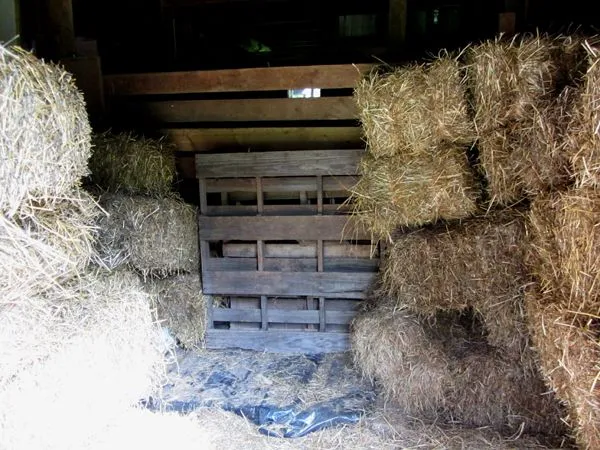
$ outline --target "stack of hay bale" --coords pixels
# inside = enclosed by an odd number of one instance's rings
[[[94,200],[80,188],[80,179],[88,172],[87,161],[91,151],[89,126],[82,96],[76,89],[69,75],[59,68],[45,64],[21,49],[0,47],[0,180],[3,188],[0,194],[0,395],[0,449],[33,449],[103,448],[99,436],[109,436],[124,417],[131,423],[153,424],[148,431],[155,436],[170,432],[170,417],[163,423],[160,415],[149,416],[137,407],[138,402],[159,387],[164,371],[164,357],[149,299],[136,276],[126,272],[111,273],[90,268],[88,264],[94,257],[95,222],[101,212]],[[200,444],[203,440],[201,433],[182,418],[188,436]],[[110,448],[129,448],[133,436],[121,434]]]
[[[354,321],[352,342],[357,362],[367,375],[379,381],[386,395],[401,405],[412,416],[473,426],[490,426],[507,433],[522,431],[540,433],[559,439],[566,433],[561,419],[574,419],[584,407],[588,425],[596,405],[589,400],[596,395],[592,386],[587,384],[587,405],[570,406],[569,417],[544,384],[539,368],[562,402],[570,400],[552,380],[559,375],[543,362],[566,348],[564,343],[552,342],[548,357],[543,354],[552,337],[539,339],[541,329],[556,337],[558,330],[534,325],[530,287],[526,302],[525,287],[533,284],[528,262],[534,264],[543,244],[530,245],[530,231],[526,200],[533,201],[533,218],[538,204],[552,191],[570,185],[571,166],[567,133],[568,115],[574,112],[582,64],[577,40],[568,38],[553,39],[536,36],[506,42],[499,40],[472,47],[465,55],[467,79],[460,87],[469,86],[478,158],[469,170],[482,171],[489,201],[486,215],[472,218],[475,208],[459,216],[439,214],[422,221],[421,208],[401,209],[409,207],[411,198],[396,197],[404,206],[382,209],[362,200],[378,190],[366,187],[369,177],[381,177],[372,171],[355,187],[355,213],[378,237],[391,236],[377,285],[365,311]],[[397,128],[411,125],[385,122],[386,114],[377,120],[380,134],[394,134],[382,137],[368,131],[376,127],[369,123],[371,109],[415,111],[414,101],[428,102],[425,89],[421,97],[407,94],[398,88],[397,95],[387,94],[394,106],[379,104],[379,85],[368,79],[355,91],[360,108],[370,105],[363,118],[369,147],[377,147],[379,138],[386,144],[400,135]],[[418,192],[436,200],[445,196],[445,190],[434,185],[444,178],[428,177],[428,171],[411,172],[411,167],[421,167],[422,154],[413,153],[408,162],[400,161],[388,186],[402,186],[416,179],[425,180],[426,187]],[[571,268],[575,259],[593,273],[590,256],[582,253],[580,234],[575,234],[569,251],[557,234],[559,221],[549,229],[540,238],[550,242],[544,252],[569,252]],[[577,376],[590,382],[598,371],[596,356],[584,376],[578,371]],[[559,276],[556,258],[546,263],[546,278]],[[382,211],[401,214],[381,226]],[[493,206],[507,206],[522,202],[522,209],[493,210]],[[453,105],[442,105],[446,97],[436,98],[438,108],[449,110]],[[466,134],[446,137],[446,141],[460,142]],[[573,340],[582,339],[582,328],[570,333]],[[579,441],[592,447],[595,441],[579,436]],[[579,217],[579,223],[590,212],[589,203]],[[419,229],[407,230],[439,219],[446,219]],[[570,294],[584,286],[570,284]],[[572,364],[585,355],[571,355]],[[546,321],[552,317],[552,310],[545,313]],[[547,210],[542,217],[551,221]],[[590,230],[599,222],[590,221]],[[532,336],[537,349],[531,349]]]
[[[95,135],[93,152],[90,162],[91,182],[105,192],[99,196],[99,202],[109,215],[99,219],[98,264],[109,268],[128,267],[141,276],[147,289],[157,300],[156,306],[159,318],[184,347],[194,348],[202,345],[206,321],[206,302],[211,300],[202,294],[199,273],[199,253],[196,209],[180,200],[172,190],[175,168],[173,148],[163,141],[126,134],[112,134],[107,132]]]

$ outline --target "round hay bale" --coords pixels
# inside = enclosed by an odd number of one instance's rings
[[[212,297],[203,294],[199,274],[187,274],[161,279],[154,278],[146,280],[145,284],[150,291],[154,293],[156,301],[157,316],[162,325],[166,326],[183,347],[189,349],[202,348],[207,319],[206,315],[207,309],[207,302],[213,302]]]
[[[479,189],[469,165],[464,147],[442,146],[429,153],[413,158],[404,155],[376,158],[368,154],[363,157],[359,169],[361,176],[356,185],[352,187],[349,201],[353,206],[353,216],[378,239],[389,238],[398,227],[416,227],[442,219],[448,220],[465,218],[477,212],[477,201]]]
[[[560,299],[542,293],[538,286],[534,286],[526,292],[526,304],[531,334],[538,357],[540,369],[550,387],[555,391],[557,396],[567,405],[568,414],[563,420],[574,429],[576,438],[581,448],[591,449],[600,447],[600,395],[598,391],[597,381],[600,376],[600,348],[598,337],[597,318],[589,317],[585,320],[580,316],[562,308]]]
[[[0,401],[3,406],[0,416],[0,448],[80,448],[103,431],[119,412],[151,394],[160,386],[165,372],[162,352],[159,345],[160,331],[154,320],[148,295],[143,291],[140,280],[135,274],[123,272],[108,273],[90,272],[53,293],[49,293],[34,303],[18,305],[22,312],[28,312],[12,330],[16,334],[8,337],[3,326],[0,330],[2,343],[9,342],[8,349],[3,346],[0,352],[21,353],[20,367],[6,383],[0,387]],[[26,346],[30,340],[26,335],[32,329],[42,329],[35,334],[42,340],[33,352]],[[52,326],[48,326],[49,310]],[[0,321],[6,315],[0,313]]]
[[[563,308],[586,316],[600,316],[600,193],[594,188],[573,188],[563,192],[557,192],[537,198],[532,204],[528,225],[531,242],[527,258],[531,271],[539,281],[543,292],[558,300]]]
[[[145,195],[163,197],[172,191],[172,186],[176,172],[174,154],[174,146],[169,144],[163,139],[158,140],[135,136],[129,133],[113,134],[109,132],[93,135],[93,151],[89,163],[91,173],[90,178],[91,182],[111,192],[121,192],[134,195]]]
[[[98,250],[100,264],[110,268],[114,268],[126,263],[132,268],[146,276],[151,275],[162,277],[179,273],[196,273],[199,269],[199,248],[196,209],[176,198],[156,199],[136,196],[108,195],[100,197],[99,203],[108,213],[108,217],[102,218],[98,225],[99,229]]]
[[[374,71],[357,85],[354,94],[365,135],[374,156],[391,156],[399,152],[413,154],[428,153],[430,149],[444,142],[459,144],[471,144],[475,139],[475,132],[473,124],[469,117],[463,69],[457,59],[444,55],[430,63],[421,65],[412,65],[395,69],[387,74]]]
[[[17,47],[5,47],[0,44],[0,109],[2,113],[0,124],[0,181],[3,187],[0,193],[0,211],[7,216],[15,215],[26,200],[42,202],[67,195],[83,176],[87,175],[87,161],[91,152],[89,123],[82,94],[77,90],[71,76],[59,67],[42,62],[31,54]]]
[[[451,382],[448,359],[443,350],[442,344],[429,338],[420,318],[414,313],[405,308],[396,308],[379,307],[357,317],[352,324],[351,342],[355,361],[366,377],[379,382],[387,398],[392,399],[400,406],[407,415],[435,419],[444,408],[446,390]]]
[[[0,214],[0,295],[6,303],[53,288],[82,272],[94,256],[95,223],[102,212],[96,202],[84,191],[78,189],[54,199],[52,203],[29,202],[22,205],[20,217],[10,219]]]

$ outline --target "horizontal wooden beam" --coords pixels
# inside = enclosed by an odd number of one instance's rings
[[[205,340],[206,348],[213,349],[238,348],[263,352],[292,353],[326,353],[348,351],[350,348],[349,333],[296,331],[298,332],[284,331],[225,330],[215,329],[210,329],[206,331]]]
[[[121,113],[139,116],[156,123],[227,122],[281,121],[310,120],[348,120],[357,119],[357,110],[353,97],[326,97],[322,98],[296,99],[281,98],[275,99],[198,100],[170,101],[123,102],[118,105]]]
[[[377,272],[379,262],[377,259],[345,258],[328,258],[324,260],[324,272]],[[264,258],[264,270],[269,271],[302,272],[317,272],[317,258]],[[257,271],[257,258],[209,258],[202,261],[202,266],[204,270],[211,271]]]
[[[238,217],[212,217],[202,216],[198,218],[200,239],[209,241],[232,240],[244,241],[255,240],[323,240],[340,241],[344,239],[371,239],[368,233],[355,227],[351,216],[337,215],[326,215],[324,216],[271,216],[267,217],[255,216],[249,216],[242,219]]]
[[[348,150],[321,150],[291,151],[261,152],[226,154],[196,154],[196,172],[198,177],[209,178],[238,177],[314,176],[323,175],[356,175],[361,157],[365,154],[363,149],[353,149]]]
[[[319,310],[302,310],[274,309],[270,308],[267,312],[268,323],[307,324],[319,324]],[[216,308],[213,312],[213,320],[225,322],[261,322],[261,309],[238,309]],[[348,325],[356,315],[356,311],[326,311],[326,324],[337,325]]]
[[[237,272],[233,271],[211,272],[203,271],[203,292],[212,295],[256,295],[279,296],[307,296],[333,298],[358,299],[363,299],[375,275],[374,273],[358,273],[324,272],[315,273],[305,272]]]
[[[265,216],[271,216],[312,215],[317,215],[317,205],[313,204],[295,204],[293,205],[264,205],[262,214]],[[254,205],[216,205],[207,207],[206,216],[255,216],[258,208]],[[349,208],[345,205],[328,204],[323,206],[323,214],[328,215],[341,215],[349,212]]]
[[[178,150],[183,152],[190,151],[200,152],[205,151],[224,151],[241,150],[245,151],[280,150],[335,149],[364,148],[361,127],[273,127],[239,128],[164,128],[159,131],[168,137],[171,142],[175,144]]]
[[[316,242],[306,242],[301,244],[265,243],[263,252],[264,258],[317,258],[317,246]],[[324,258],[370,258],[373,252],[376,258],[378,254],[377,248],[373,248],[369,245],[359,245],[346,243],[332,242],[324,242]],[[248,243],[237,243],[227,242],[223,244],[223,256],[237,258],[257,258],[257,249],[256,244]]]
[[[264,91],[297,89],[310,87],[323,89],[340,88],[353,88],[361,77],[372,69],[372,65],[366,64],[356,65],[294,66],[286,67],[231,69],[221,70],[151,73],[108,75],[104,77],[104,81],[106,93],[111,96],[165,94],[179,94],[246,91]]]
[[[266,177],[262,179],[262,189],[264,193],[273,192],[294,192],[305,191],[309,192],[317,190],[317,181],[316,177],[276,177],[270,178]],[[206,189],[208,193],[217,192],[247,192],[256,193],[256,178],[224,178],[212,179],[206,179]],[[345,176],[342,175],[338,176],[323,176],[323,191],[339,191],[348,190],[358,182],[359,177],[354,175]]]

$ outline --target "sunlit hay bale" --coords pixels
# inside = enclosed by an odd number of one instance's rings
[[[113,268],[126,263],[131,267],[144,275],[165,276],[178,273],[196,273],[199,267],[199,253],[196,208],[174,197],[158,199],[136,196],[106,195],[100,198],[100,203],[109,215],[98,223],[99,230],[98,245],[99,260],[102,265]]]
[[[397,68],[389,73],[382,73],[375,71],[360,81],[355,90],[354,94],[363,128],[371,152],[376,157],[393,155],[399,152],[413,154],[428,153],[429,149],[443,142],[448,142],[463,145],[472,143],[475,139],[474,126],[468,115],[468,105],[466,97],[465,81],[460,63],[447,54],[430,63]]]
[[[428,336],[422,321],[416,314],[403,307],[396,308],[380,307],[356,317],[352,325],[351,343],[355,361],[365,376],[379,383],[388,399],[393,399],[408,415],[435,419],[440,412],[444,410],[445,392],[452,381],[450,376],[449,361],[443,350],[443,345]]]
[[[171,191],[175,173],[174,147],[161,139],[157,140],[143,137],[137,137],[130,133],[113,134],[107,132],[93,136],[93,151],[89,163],[91,174],[90,178],[93,183],[109,191],[162,197]]]
[[[163,450],[167,448],[192,448],[200,450],[209,450],[217,448],[210,442],[214,437],[193,416],[185,416],[175,413],[154,412],[137,408],[129,408],[121,413],[107,428],[102,434],[98,436],[87,446],[83,447],[84,450],[129,450],[135,448],[150,450]],[[227,433],[224,428],[223,433]]]
[[[4,302],[10,302],[28,295],[38,293],[56,286],[61,282],[69,279],[82,272],[94,256],[95,222],[102,213],[96,202],[84,191],[76,189],[62,197],[56,197],[52,203],[39,203],[27,202],[20,207],[20,216],[10,220],[0,214],[0,296]]]
[[[381,267],[382,281],[379,291],[381,297],[395,299],[423,315],[432,315],[441,310],[473,308],[482,318],[494,345],[521,348],[526,344],[522,306],[522,288],[527,281],[523,259],[525,244],[525,228],[523,215],[517,211],[502,211],[488,216],[467,220],[462,223],[432,227],[394,236],[394,242],[389,248],[389,254],[385,257]]]
[[[562,308],[584,315],[600,316],[600,192],[592,188],[573,188],[564,192],[556,192],[536,199],[532,204],[528,225],[530,229],[531,243],[528,259],[530,269],[539,281],[543,292],[557,298]]]
[[[360,164],[361,178],[351,189],[352,194],[349,201],[353,206],[353,213],[357,220],[378,239],[389,239],[392,232],[401,226],[414,227],[444,219],[448,220],[468,217],[477,211],[477,201],[479,190],[470,168],[464,148],[452,146],[443,146],[428,154],[424,154],[415,159],[402,155],[376,158],[366,153]]]
[[[44,297],[45,304],[33,304],[28,314],[21,317],[19,334],[27,333],[41,322],[42,327],[50,310],[59,326],[46,327],[47,334],[37,333],[47,347],[34,349],[37,359],[25,357],[20,363],[29,363],[15,374],[10,381],[0,388],[0,448],[22,449],[31,448],[80,448],[101,431],[119,411],[154,393],[161,384],[164,374],[163,354],[159,346],[160,330],[155,322],[148,295],[143,290],[137,274],[122,272],[108,274],[90,272],[83,275],[62,290]],[[17,335],[13,345],[18,345],[25,356],[31,351]]]
[[[526,302],[529,324],[534,345],[537,352],[541,371],[550,387],[556,392],[556,396],[567,405],[568,414],[564,419],[574,430],[577,441],[582,448],[591,449],[600,448],[600,395],[597,382],[600,377],[600,347],[599,343],[597,317],[584,317],[574,314],[560,306],[560,299],[542,293],[536,285],[526,292]]]
[[[153,278],[147,279],[145,283],[149,290],[155,294],[157,314],[158,319],[162,326],[166,326],[183,347],[190,349],[202,347],[206,328],[207,316],[207,302],[213,302],[212,296],[203,295],[199,274],[187,274],[161,279]]]
[[[0,122],[0,183],[2,187],[0,194],[0,209],[5,216],[15,215],[23,203],[30,199],[40,202],[67,195],[82,176],[87,175],[87,161],[90,154],[90,128],[82,94],[76,88],[71,76],[62,69],[43,62],[20,48],[0,46],[0,108],[2,112]]]

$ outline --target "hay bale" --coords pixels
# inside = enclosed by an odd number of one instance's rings
[[[148,295],[144,292],[137,276],[131,273],[117,272],[110,274],[91,272],[82,276],[68,285],[29,304],[23,303],[17,305],[23,314],[11,314],[6,328],[7,317],[6,310],[0,314],[1,361],[14,361],[17,354],[19,367],[0,366],[10,371],[0,378],[6,382],[0,386],[0,448],[22,449],[33,448],[80,448],[100,433],[119,412],[136,404],[141,399],[153,393],[161,384],[164,373],[163,355],[159,343],[159,329],[154,320]],[[39,341],[33,351],[28,347],[30,330],[35,330]]]
[[[158,321],[165,325],[184,348],[192,349],[202,347],[206,328],[206,320],[207,302],[213,302],[212,297],[203,294],[199,274],[187,274],[161,279],[154,278],[146,280],[145,284],[149,290],[155,294]]]
[[[76,189],[60,197],[55,197],[51,203],[40,203],[28,202],[21,206],[20,216],[10,219],[0,214],[0,295],[5,302],[10,302],[54,288],[63,281],[68,280],[82,272],[94,256],[93,245],[96,233],[95,224],[101,212],[96,202],[84,191]]]
[[[481,325],[470,312],[450,311],[438,312],[433,319],[425,319],[403,307],[378,306],[372,311],[365,313],[354,321],[352,343],[356,361],[366,375],[379,381],[387,398],[396,402],[409,415],[422,419],[473,427],[492,427],[499,431],[511,434],[524,431],[559,436],[564,432],[560,420],[560,408],[551,395],[544,395],[545,387],[532,364],[522,364],[520,359],[505,355],[487,343]]]
[[[59,67],[42,62],[31,54],[17,47],[5,47],[0,44],[0,109],[2,113],[0,124],[0,180],[2,187],[0,194],[0,210],[7,216],[14,216],[25,201],[43,202],[67,195],[87,172],[87,163],[90,153],[90,128],[82,94],[77,90],[71,76]]]
[[[471,88],[475,111],[475,121],[478,131],[481,166],[488,178],[488,189],[492,203],[508,205],[552,189],[566,185],[570,182],[570,165],[565,150],[564,136],[573,105],[573,85],[577,83],[580,70],[578,40],[564,37],[552,38],[545,36],[527,36],[509,41],[496,40],[484,43],[469,49]]]
[[[465,80],[460,63],[446,54],[427,64],[402,67],[385,74],[375,71],[359,82],[354,93],[366,139],[374,156],[391,156],[400,152],[407,154],[415,154],[428,153],[431,148],[445,142],[461,145],[472,143],[476,138],[473,124],[468,115],[468,104],[466,98]]]
[[[588,317],[587,320],[559,306],[562,302],[557,298],[543,294],[537,285],[527,291],[526,302],[530,328],[535,348],[538,354],[540,369],[550,387],[554,390],[556,394],[567,406],[569,414],[564,419],[574,430],[579,445],[583,448],[591,449],[600,447],[600,395],[598,391],[597,381],[600,376],[600,348],[598,336],[597,318]]]
[[[522,288],[527,282],[526,271],[523,263],[525,228],[523,215],[517,211],[497,213],[456,224],[433,227],[395,236],[381,267],[382,278],[378,296],[409,307],[420,314],[432,317],[437,311],[450,310],[461,310],[471,307],[482,317],[492,344],[520,351],[527,346],[525,320],[522,308]]]
[[[99,223],[98,251],[100,264],[110,268],[115,268],[125,263],[145,276],[154,275],[161,277],[179,273],[196,273],[199,267],[199,258],[197,220],[195,208],[174,197],[170,198],[156,199],[136,196],[130,197],[117,194],[113,195],[108,194],[101,197],[99,201],[101,205],[108,213],[108,217],[101,219]]]
[[[373,234],[376,239],[388,238],[400,226],[414,227],[444,219],[448,220],[464,218],[476,213],[479,189],[469,166],[465,149],[461,147],[451,146],[441,146],[430,152],[414,158],[404,154],[388,157],[375,158],[367,153],[363,158],[359,170],[361,177],[356,185],[352,187],[349,201],[353,206],[353,213],[360,223]]]
[[[528,225],[531,243],[527,258],[531,271],[539,280],[543,293],[558,300],[563,309],[582,314],[585,318],[589,315],[596,316],[600,314],[600,193],[593,188],[572,188],[564,192],[557,192],[537,198],[532,204]]]
[[[93,152],[89,162],[91,182],[111,192],[121,192],[133,195],[145,195],[162,197],[171,192],[176,171],[174,155],[174,146],[169,144],[162,139],[156,140],[141,136],[137,137],[130,133],[113,134],[109,132],[93,135]]]
[[[353,322],[351,340],[355,361],[365,376],[380,383],[386,398],[395,400],[407,415],[435,419],[440,411],[444,410],[445,391],[451,382],[449,362],[441,344],[429,338],[419,317],[405,308],[385,308],[381,307],[357,317]]]

